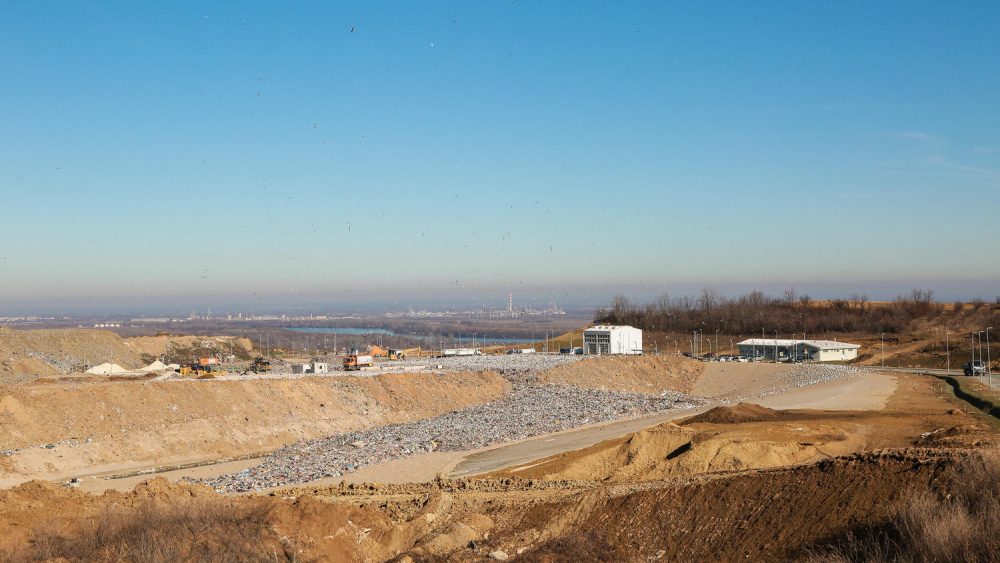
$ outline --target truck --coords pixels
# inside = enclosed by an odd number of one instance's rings
[[[366,355],[350,354],[343,359],[343,367],[345,371],[355,371],[359,370],[363,367],[374,367],[374,360],[372,356]]]
[[[975,360],[977,361],[967,362],[963,365],[963,371],[964,375],[969,376],[980,376],[985,374],[985,366],[983,360]]]

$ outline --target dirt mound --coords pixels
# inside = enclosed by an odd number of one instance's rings
[[[139,355],[150,357],[188,356],[191,352],[196,355],[200,352],[205,351],[229,354],[231,349],[233,354],[238,357],[248,357],[254,350],[253,343],[249,338],[224,336],[213,337],[199,336],[166,335],[142,336],[125,338],[125,345]]]
[[[939,428],[933,431],[924,433],[915,441],[915,445],[924,446],[928,446],[954,444],[961,444],[966,442],[965,437],[977,434],[983,429],[981,426],[973,424],[963,424],[944,428]]]
[[[686,419],[679,424],[685,425],[699,423],[726,424],[734,424],[772,420],[780,416],[779,412],[760,405],[749,403],[741,403],[734,406],[722,406],[716,407],[704,413]]]
[[[691,391],[702,372],[704,367],[703,363],[679,356],[604,356],[565,364],[543,372],[538,377],[542,383],[569,384],[584,388],[605,389],[652,394],[657,394],[667,389],[686,393]]]
[[[85,371],[88,367],[111,361],[127,368],[137,368],[143,365],[138,354],[129,348],[121,337],[109,331],[86,329],[65,329],[19,330],[0,327],[0,384],[22,382],[31,376],[56,375]]]
[[[497,476],[517,476],[523,478],[553,480],[592,480],[619,483],[656,480],[717,472],[780,467],[816,461],[834,455],[851,453],[860,449],[861,441],[848,433],[832,431],[828,426],[816,427],[798,421],[793,429],[776,426],[758,430],[738,429],[729,432],[705,431],[688,425],[680,426],[668,422],[659,426],[607,441],[576,451],[558,455],[530,465],[496,473]]]
[[[369,537],[393,531],[388,518],[376,511],[320,502],[308,497],[294,501],[274,498],[223,497],[206,488],[188,485],[171,485],[161,478],[148,482],[127,493],[108,492],[100,496],[85,495],[73,490],[37,482],[28,483],[11,490],[0,492],[0,560],[45,560],[61,558],[83,561],[164,561],[168,560],[215,561],[385,560],[385,547],[378,545]]]
[[[508,479],[438,482],[390,493],[358,486],[348,495],[344,488],[311,493],[348,506],[376,507],[396,515],[398,546],[405,550],[396,560],[479,561],[499,552],[528,561],[612,560],[617,561],[785,560],[796,557],[825,539],[862,526],[878,526],[894,513],[896,507],[917,492],[932,491],[946,495],[955,479],[961,479],[961,465],[968,455],[940,450],[900,450],[849,456],[796,467],[636,484],[580,486],[569,482],[552,489],[537,489],[539,481]],[[488,491],[487,482],[522,486],[522,490]],[[405,535],[414,538],[409,547],[403,547]],[[587,535],[589,541],[573,541]]]
[[[801,467],[732,476],[645,489],[617,495],[595,490],[575,498],[526,506],[517,519],[538,531],[534,542],[542,553],[549,542],[580,531],[604,539],[603,544],[614,546],[618,560],[707,561],[764,560],[785,560],[794,557],[828,536],[863,524],[876,525],[885,521],[900,502],[916,492],[944,488],[955,473],[955,461],[947,455],[860,455]],[[500,545],[526,545],[529,537],[522,525],[506,530],[492,529],[490,539]],[[528,551],[525,560],[534,560],[534,551]],[[458,554],[452,554],[454,561],[463,558]]]
[[[0,448],[13,450],[0,468],[0,484],[23,481],[26,477],[53,478],[107,465],[104,470],[126,473],[133,468],[201,461],[272,450],[290,442],[369,427],[441,415],[450,411],[495,400],[510,390],[509,382],[493,373],[455,373],[442,375],[424,374],[400,374],[365,377],[316,378],[233,381],[190,380],[130,382],[66,383],[12,387],[0,392]]]
[[[541,489],[536,481],[512,479],[442,481],[389,488],[374,486],[341,486],[262,497],[224,497],[203,488],[155,481],[129,492],[94,496],[36,481],[0,493],[0,557],[36,559],[71,555],[84,560],[107,560],[143,545],[156,545],[175,553],[233,559],[304,560],[486,560],[492,554],[521,555],[527,560],[581,560],[611,556],[611,560],[781,560],[793,558],[823,541],[861,526],[872,527],[884,523],[900,503],[923,491],[947,494],[961,475],[962,453],[926,449],[873,453],[838,458],[807,466],[634,485],[578,486],[568,482]],[[586,542],[572,541],[582,534],[589,538]],[[96,524],[105,532],[94,534]]]

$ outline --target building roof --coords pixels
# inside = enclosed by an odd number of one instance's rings
[[[859,349],[861,345],[842,342],[827,340],[804,340],[782,339],[761,339],[751,338],[738,343],[739,345],[764,347],[771,346],[789,347],[802,345],[816,349],[826,350],[841,349]]]
[[[803,341],[804,345],[819,349],[860,349],[861,345],[836,341],[824,340],[806,340],[808,341]]]
[[[636,330],[641,330],[629,325],[595,325],[595,326],[585,329],[584,332],[595,331],[609,331],[625,329]]]
[[[787,339],[761,339],[751,338],[738,343],[739,345],[754,346],[793,346],[802,341]]]

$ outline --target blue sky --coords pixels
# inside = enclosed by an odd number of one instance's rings
[[[328,303],[385,299],[403,302],[479,300],[514,290],[527,296],[598,302],[621,290],[637,296],[702,287],[796,289],[818,295],[861,292],[896,294],[915,286],[934,288],[942,296],[991,296],[1000,281],[997,220],[1000,189],[1000,4],[908,2],[776,3],[519,2],[252,3],[7,2],[0,10],[0,210],[0,311],[49,304]]]

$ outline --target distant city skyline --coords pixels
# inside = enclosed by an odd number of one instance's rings
[[[432,296],[384,295],[359,291],[348,297],[297,293],[291,295],[151,297],[142,295],[101,298],[70,296],[41,303],[28,300],[0,300],[0,316],[46,315],[117,316],[141,315],[185,317],[191,313],[202,315],[209,311],[221,315],[242,313],[263,314],[377,314],[410,310],[433,310],[489,308],[502,310],[507,308],[507,292],[484,294],[453,291]],[[863,295],[875,301],[889,301],[909,294],[911,289],[929,289],[938,302],[982,300],[989,302],[1000,297],[1000,290],[994,282],[987,280],[980,282],[965,282],[956,289],[944,285],[898,282],[858,282],[844,285],[832,284],[689,284],[656,287],[634,285],[582,288],[547,293],[543,290],[514,294],[514,309],[547,307],[553,299],[558,307],[572,313],[609,306],[616,295],[623,295],[637,303],[646,303],[665,295],[672,297],[696,297],[704,289],[711,289],[729,297],[757,290],[771,296],[781,296],[789,288],[798,294],[821,300]]]
[[[619,292],[640,301],[665,292],[681,296],[709,286],[731,294],[758,288],[774,295],[790,287],[821,299],[863,293],[882,300],[916,287],[933,289],[942,301],[1000,294],[1000,225],[990,217],[1000,206],[1000,34],[997,2],[692,3],[482,2],[125,4],[18,2],[7,5],[0,26],[0,61],[6,73],[0,91],[0,187],[1,199],[0,312],[161,311],[201,307],[324,308],[468,305],[513,293],[528,301],[599,307]]]

